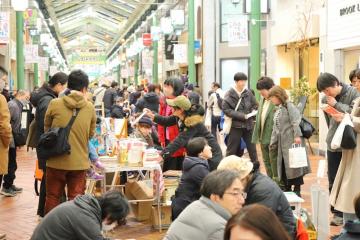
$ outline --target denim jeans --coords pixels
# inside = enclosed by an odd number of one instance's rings
[[[63,170],[46,167],[46,193],[45,212],[46,215],[49,212],[54,208],[60,204],[61,198],[63,194],[65,186],[67,186],[67,190],[68,200],[73,200],[77,195],[81,195],[85,193],[86,183],[86,170]]]

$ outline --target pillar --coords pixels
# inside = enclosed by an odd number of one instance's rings
[[[261,70],[261,30],[260,26],[261,24],[260,20],[261,15],[260,10],[260,0],[251,0],[251,4],[250,27],[250,85],[251,89],[255,90],[256,89],[256,83],[259,78],[260,78]],[[255,91],[257,99],[259,99],[259,92]]]
[[[195,48],[194,44],[195,38],[195,23],[194,4],[194,0],[188,0],[188,75],[189,83],[196,84],[196,76],[195,61],[194,57],[195,53]]]
[[[151,81],[155,84],[158,83],[158,40],[154,41],[153,42],[153,66],[152,71],[153,69],[152,77],[153,81]],[[153,18],[153,26],[157,26],[157,21],[156,14]]]
[[[18,90],[22,89],[23,90],[25,86],[25,82],[24,61],[24,54],[23,31],[24,27],[23,12],[21,11],[16,11],[16,52],[17,72],[17,88]]]

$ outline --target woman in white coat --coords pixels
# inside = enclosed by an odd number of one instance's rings
[[[330,196],[330,203],[335,209],[340,211],[344,213],[344,222],[356,219],[355,211],[353,202],[355,197],[360,191],[360,178],[359,174],[360,164],[360,98],[356,98],[354,106],[351,114],[351,118],[354,125],[354,129],[357,133],[357,146],[353,149],[342,149],[342,158],[340,164],[334,183]],[[334,117],[337,122],[341,122],[345,114],[342,113],[335,116]]]

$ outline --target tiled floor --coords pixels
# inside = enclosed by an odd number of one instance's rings
[[[31,151],[27,153],[24,148],[18,151],[18,162],[17,179],[15,180],[15,184],[24,188],[24,192],[13,198],[6,198],[0,195],[0,233],[7,233],[7,240],[22,240],[29,239],[38,221],[36,214],[38,198],[35,194],[33,185],[34,181],[33,175],[35,164],[35,153]],[[138,223],[133,221],[129,221],[128,225],[121,228],[116,229],[112,236],[122,239],[130,238],[142,240],[160,239],[163,235],[151,229],[151,227],[147,224]],[[316,182],[316,173],[318,166],[318,161],[323,157],[311,156],[312,174],[306,175],[305,182],[305,186],[303,187],[302,194],[306,202],[303,206],[311,212],[310,195],[310,186]],[[320,179],[320,184],[326,188],[327,184],[327,178]],[[331,228],[332,234],[339,232],[340,228]]]

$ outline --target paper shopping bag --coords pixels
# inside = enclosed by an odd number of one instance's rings
[[[292,168],[296,168],[307,167],[308,165],[306,149],[300,145],[296,145],[294,144],[293,143],[292,148],[289,149],[289,167]]]

